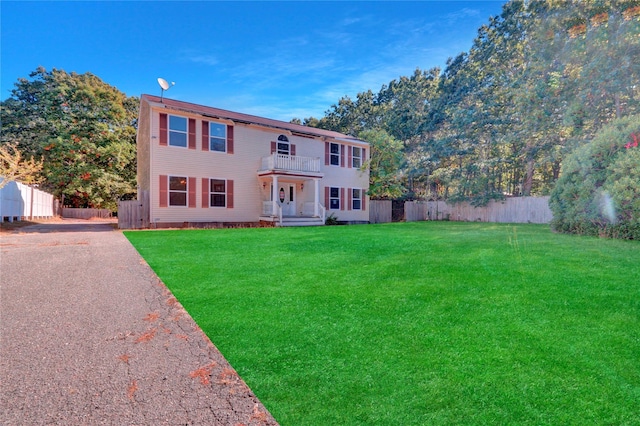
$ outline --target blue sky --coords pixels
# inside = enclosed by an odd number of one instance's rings
[[[172,98],[287,121],[293,118],[320,117],[343,96],[354,98],[358,93],[371,89],[375,93],[392,80],[411,75],[415,69],[444,68],[447,58],[469,50],[479,27],[501,12],[504,1],[374,1],[338,2],[320,1],[250,2],[246,1],[226,2],[203,1],[187,2],[155,1],[33,2],[0,1],[1,24],[1,74],[0,99],[6,99],[18,78],[25,77],[39,66],[80,73],[91,72],[128,95],[160,94],[157,76],[176,83],[164,96]]]

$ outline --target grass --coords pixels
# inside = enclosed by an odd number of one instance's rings
[[[564,425],[640,424],[640,243],[553,234],[545,226],[435,222],[338,227],[127,232],[127,236],[281,425],[403,425],[498,424]]]

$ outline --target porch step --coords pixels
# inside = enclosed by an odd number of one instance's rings
[[[314,217],[284,217],[282,225],[283,227],[292,226],[321,226],[325,224],[321,218]]]

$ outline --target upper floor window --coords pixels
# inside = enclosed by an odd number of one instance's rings
[[[169,206],[187,206],[187,177],[173,176],[169,176]]]
[[[188,131],[187,122],[187,118],[183,117],[170,115],[169,118],[169,134],[168,141],[170,146],[187,147]]]
[[[362,164],[362,148],[358,147],[352,147],[352,167],[355,168],[360,168]]]
[[[330,164],[333,165],[340,166],[340,144],[335,143],[331,143],[330,146]]]
[[[286,155],[290,155],[290,144],[288,138],[284,135],[280,135],[278,138],[277,144],[276,151],[279,154]]]
[[[226,146],[227,138],[227,125],[213,122],[209,122],[209,139],[210,151],[226,152],[227,148]]]

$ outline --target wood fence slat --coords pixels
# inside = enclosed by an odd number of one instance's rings
[[[148,191],[140,191],[137,200],[118,201],[118,229],[145,229],[149,227],[149,198]]]
[[[463,203],[449,204],[443,201],[434,201],[426,202],[426,220],[476,221],[504,223],[535,223],[544,224],[549,223],[552,219],[552,213],[548,205],[549,197],[545,197],[520,197],[508,198],[503,201],[492,201],[485,206],[481,207],[474,207],[468,203]]]
[[[392,200],[370,200],[369,205],[369,219],[370,223],[388,223],[392,221]]]

